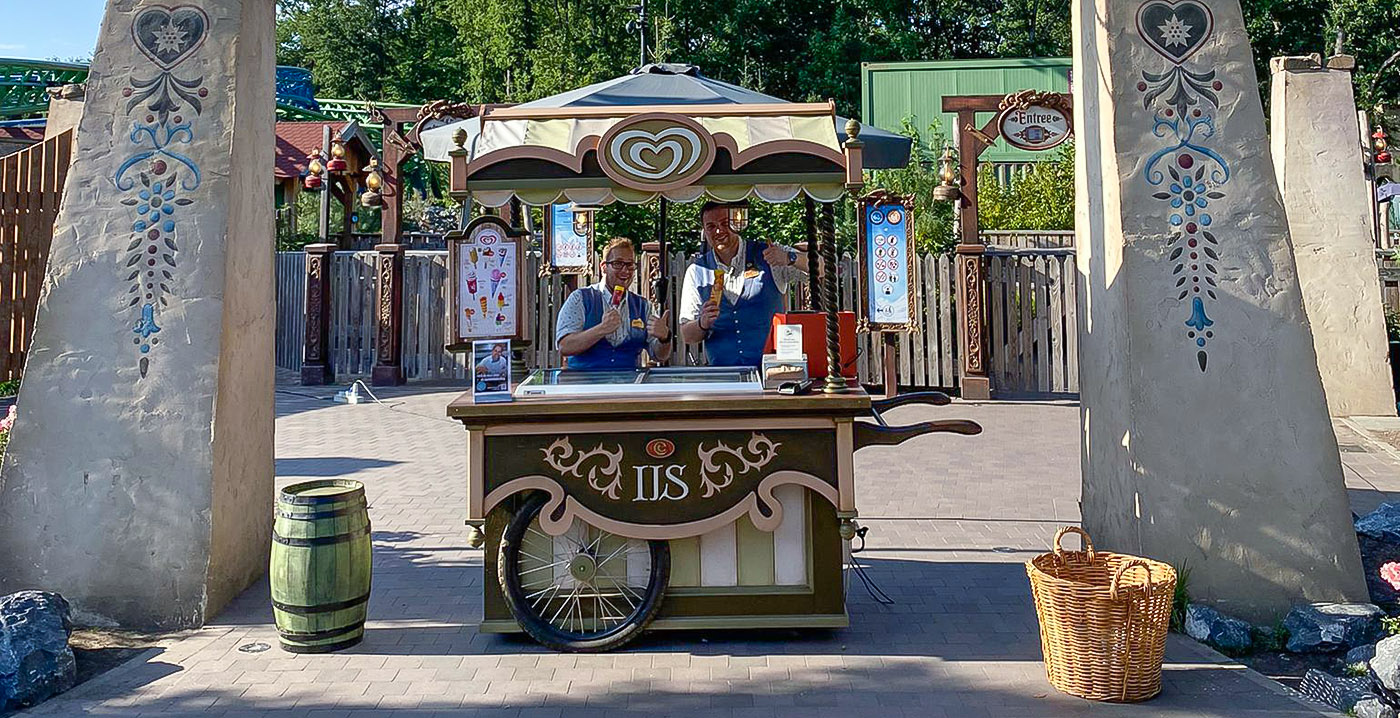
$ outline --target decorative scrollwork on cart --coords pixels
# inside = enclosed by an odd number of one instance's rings
[[[609,451],[600,443],[592,449],[579,451],[573,447],[568,436],[556,440],[543,450],[545,463],[563,475],[586,480],[591,488],[612,500],[617,500],[622,479],[621,464],[623,449],[619,444],[615,451]]]
[[[763,468],[776,457],[778,448],[782,444],[774,442],[762,434],[755,432],[745,446],[731,447],[718,440],[713,448],[706,449],[703,443],[698,445],[697,454],[701,461],[701,477],[703,488],[703,497],[709,498],[730,485],[736,476]],[[716,456],[722,457],[716,462]]]

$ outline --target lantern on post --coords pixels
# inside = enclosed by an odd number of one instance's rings
[[[324,190],[324,184],[323,177],[325,168],[322,162],[321,149],[317,148],[308,155],[308,164],[306,173],[303,179],[303,186],[305,190],[314,192]]]
[[[1392,161],[1392,156],[1388,150],[1387,135],[1381,126],[1377,125],[1376,129],[1372,135],[1373,161],[1376,164],[1386,164]]]
[[[594,219],[594,207],[582,205],[575,205],[572,210],[572,216],[573,230],[575,235],[583,237],[588,237],[592,235]]]
[[[747,227],[749,220],[749,207],[747,202],[730,206],[728,213],[728,219],[732,230],[736,232],[741,232]]]
[[[956,154],[951,145],[945,145],[942,155],[938,161],[938,170],[939,182],[933,191],[933,198],[938,201],[946,201],[950,202],[958,200],[961,196]]]
[[[377,207],[383,204],[383,195],[384,179],[377,158],[371,158],[366,168],[365,191],[360,195],[361,204],[368,207]]]
[[[332,142],[330,154],[330,158],[326,165],[327,170],[332,173],[340,173],[346,171],[348,166],[346,159],[346,149],[343,142],[340,138],[335,138]]]

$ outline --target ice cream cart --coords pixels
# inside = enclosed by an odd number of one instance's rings
[[[464,394],[446,409],[467,428],[467,521],[481,524],[485,539],[484,632],[526,632],[544,645],[563,650],[603,650],[623,644],[645,629],[847,627],[843,565],[858,514],[853,452],[872,444],[894,444],[928,432],[979,433],[971,421],[948,420],[887,427],[879,412],[903,403],[947,403],[947,396],[927,393],[874,401],[839,372],[835,276],[814,270],[810,285],[826,315],[826,356],[810,358],[826,368],[825,382],[805,396],[765,391],[760,370],[746,367],[659,367],[609,371],[536,370],[515,387],[511,403],[483,404]],[[572,103],[593,88],[511,108],[486,108],[477,119],[432,131],[451,136],[451,192],[465,201],[495,208],[516,200],[532,205],[758,200],[778,203],[805,197],[818,211],[807,227],[810,267],[836,267],[831,204],[862,185],[863,127],[837,117],[832,103],[789,103],[703,78],[691,68],[642,67],[648,96],[629,96],[622,81],[609,86],[610,104]],[[904,141],[902,157],[886,148],[882,166],[901,166],[909,153]],[[453,299],[466,316],[473,299]],[[701,82],[715,85],[704,94],[692,90]]]

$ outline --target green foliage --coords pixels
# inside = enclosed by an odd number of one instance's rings
[[[914,231],[917,253],[949,253],[957,241],[953,225],[953,203],[934,201],[932,193],[939,182],[938,162],[945,140],[937,123],[931,124],[925,139],[912,124],[912,118],[904,118],[900,132],[913,140],[910,163],[904,168],[871,172],[869,189],[881,188],[897,194],[914,196]]]
[[[1381,625],[1387,637],[1391,636],[1400,635],[1400,616],[1386,616],[1381,618]]]
[[[1066,143],[1050,161],[1034,163],[1026,172],[1015,175],[1008,186],[997,181],[990,166],[984,165],[978,179],[979,225],[981,229],[1070,230],[1074,228],[1074,149],[1072,143]]]
[[[17,395],[20,387],[20,380],[17,379],[0,382],[0,397],[8,397]]]
[[[1169,623],[1169,630],[1180,633],[1185,633],[1185,626],[1187,607],[1190,601],[1189,587],[1191,572],[1190,566],[1184,563],[1178,566],[1174,566],[1177,576],[1172,603],[1172,610]]]
[[[1388,337],[1388,341],[1393,342],[1400,342],[1400,312],[1393,308],[1387,307],[1384,313]]]
[[[1285,650],[1290,633],[1283,625],[1280,621],[1270,628],[1253,627],[1253,649],[1256,651],[1277,652]]]
[[[1344,667],[1344,676],[1349,677],[1364,677],[1370,674],[1367,662],[1356,662],[1348,664]]]

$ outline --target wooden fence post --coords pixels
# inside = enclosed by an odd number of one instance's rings
[[[376,359],[371,376],[371,383],[376,386],[397,386],[406,382],[402,359],[402,325],[404,246],[395,242],[375,245],[376,257]]]
[[[326,385],[334,382],[334,373],[329,351],[331,299],[331,262],[336,246],[328,242],[306,245],[305,340],[300,382],[304,385]]]

